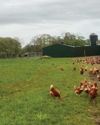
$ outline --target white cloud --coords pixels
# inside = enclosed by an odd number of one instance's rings
[[[53,35],[58,35],[64,32],[70,32],[83,35],[87,37],[91,32],[95,32],[98,34],[100,34],[100,22],[100,9],[99,4],[100,6],[100,1],[98,0],[72,0],[49,0],[51,1],[45,0],[0,0],[0,36],[9,36],[13,37],[17,36],[18,37],[22,40],[22,44],[28,43],[34,35],[45,33],[49,33]]]

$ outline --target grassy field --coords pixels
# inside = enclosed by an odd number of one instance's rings
[[[96,123],[96,121],[98,121],[100,114],[100,95],[97,99],[97,104],[96,106],[92,104],[89,102],[89,98],[84,93],[80,96],[75,95],[73,91],[74,84],[75,85],[79,85],[80,81],[85,79],[85,78],[89,79],[89,78],[86,74],[82,76],[82,75],[79,74],[79,66],[77,65],[76,64],[77,70],[73,72],[73,68],[72,59],[68,58],[52,58],[48,59],[30,58],[24,58],[22,59],[0,59],[0,125],[100,125],[100,123]],[[60,89],[63,100],[55,99],[49,95],[49,86],[52,84]],[[64,71],[61,71],[60,68],[64,68]]]

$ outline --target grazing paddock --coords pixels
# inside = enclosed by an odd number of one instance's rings
[[[80,64],[75,63],[73,67],[73,58],[39,58],[26,58],[18,59],[20,58],[16,59],[0,59],[0,125],[100,125],[100,87],[98,91],[99,91],[97,99],[96,98],[97,103],[96,105],[92,104],[89,100],[89,97],[85,94],[87,93],[83,93],[80,95],[76,95],[74,92],[74,86],[77,86],[81,83],[79,82],[85,79],[90,80],[89,74],[85,73],[82,75],[80,75]],[[61,94],[62,100],[61,99],[52,97],[49,93],[49,89],[51,84],[52,84],[60,90]],[[100,82],[98,82],[98,87],[100,83]],[[72,69],[75,67],[75,70]],[[91,67],[90,64],[89,67]]]

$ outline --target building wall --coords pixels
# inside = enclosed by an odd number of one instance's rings
[[[59,44],[55,44],[57,45],[53,45],[43,48],[43,55],[47,55],[53,57],[76,57],[89,56],[100,55],[100,46],[91,46],[77,47],[70,46]]]
[[[74,51],[72,47],[70,47],[63,45],[57,44],[55,45],[54,45],[43,48],[43,55],[47,55],[53,57],[68,57],[73,56],[73,51]]]
[[[99,55],[100,55],[100,46],[91,46],[89,47],[90,46],[84,48],[85,50],[86,56]]]

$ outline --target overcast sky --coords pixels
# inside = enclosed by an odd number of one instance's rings
[[[60,35],[66,33],[64,32],[69,32],[81,35],[86,37],[87,39],[90,34],[90,33],[94,32],[100,35],[100,0],[0,0],[0,37],[18,37],[21,41],[22,45],[24,45],[30,42],[32,38],[36,35],[46,33],[53,35]]]

